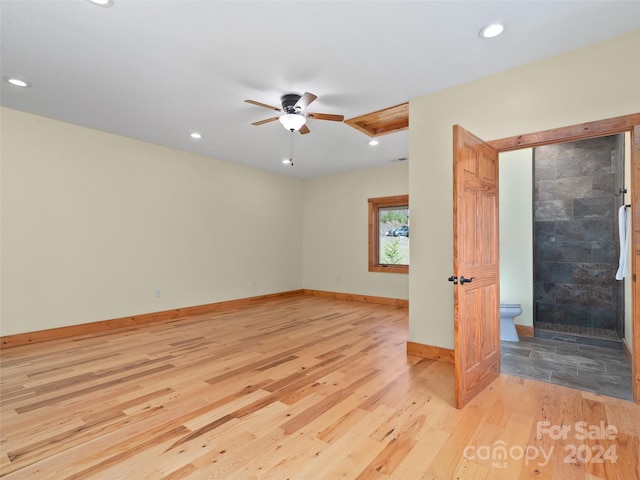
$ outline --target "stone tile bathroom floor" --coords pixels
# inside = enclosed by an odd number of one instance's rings
[[[632,401],[631,382],[632,384],[631,367],[622,351],[614,349],[535,337],[521,337],[519,342],[501,342],[502,372],[507,374],[525,377],[549,383],[557,384],[591,392]]]

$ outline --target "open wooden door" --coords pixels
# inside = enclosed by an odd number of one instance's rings
[[[455,380],[456,406],[460,409],[500,374],[499,268],[498,179],[498,151],[480,139],[456,125],[453,132],[454,146],[454,276],[449,279],[454,282]]]

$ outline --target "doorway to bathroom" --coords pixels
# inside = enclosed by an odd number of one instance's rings
[[[619,209],[630,202],[630,194],[624,195],[624,189],[630,192],[629,152],[627,148],[627,174],[625,179],[625,133],[501,153],[500,159],[500,183],[501,301],[521,303],[523,312],[518,325],[521,341],[517,343],[502,342],[503,372],[632,400],[631,344],[632,318],[630,279],[616,280],[620,257],[618,226]]]
[[[629,139],[630,151],[630,185],[640,185],[640,112],[613,118],[507,137],[487,142],[488,147],[495,150],[500,154],[552,144],[622,133]],[[630,268],[632,276],[629,287],[631,328],[626,332],[629,342],[628,360],[631,365],[632,374],[630,379],[632,399],[640,404],[640,333],[640,315],[637,315],[637,307],[640,303],[640,289],[634,278],[640,269],[640,232],[632,227],[630,237],[630,253],[632,260]],[[637,226],[640,216],[637,206],[640,205],[640,189],[629,187],[628,196],[631,207],[632,224]],[[494,238],[494,250],[502,257],[499,261],[501,278],[504,260],[501,247],[502,238]],[[477,331],[466,340],[468,342],[481,342],[483,332]],[[503,197],[503,186],[499,185],[499,203],[501,207],[506,201]],[[455,358],[460,354],[459,350],[465,343],[455,343]],[[454,207],[454,221],[457,221],[457,213]],[[456,360],[455,369],[461,368]],[[501,225],[500,234],[502,234],[504,225]],[[517,284],[521,277],[516,277]],[[533,334],[533,323],[530,328]],[[520,238],[526,238],[525,234]],[[502,291],[499,298],[502,299]],[[485,221],[481,218],[476,220]]]

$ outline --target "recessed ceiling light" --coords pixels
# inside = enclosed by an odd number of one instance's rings
[[[367,143],[371,146],[375,146],[379,144],[379,141],[377,140],[371,140]]]
[[[91,3],[98,6],[105,7],[109,7],[113,6],[113,0],[87,0]]]
[[[282,162],[283,164],[287,165],[291,163],[291,160],[289,159],[283,159]]]
[[[503,24],[498,23],[494,23],[485,26],[480,30],[479,35],[481,38],[488,39],[494,38],[500,35],[504,32],[505,28]]]
[[[200,139],[202,138],[202,134],[197,132],[191,132],[190,135],[191,138],[196,139]]]
[[[4,77],[4,80],[12,85],[19,87],[24,88],[30,87],[32,85],[30,83],[20,78],[7,76],[8,77]]]

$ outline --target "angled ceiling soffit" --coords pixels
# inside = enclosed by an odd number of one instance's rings
[[[409,106],[408,102],[405,103],[346,120],[343,122],[371,137],[375,137],[407,129],[409,125],[408,118]]]

